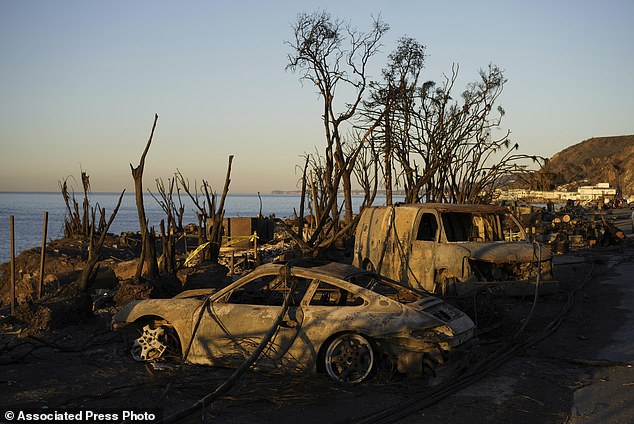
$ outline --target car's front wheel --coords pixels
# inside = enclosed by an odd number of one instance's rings
[[[324,357],[326,371],[331,378],[338,382],[348,384],[356,384],[361,382],[367,378],[375,367],[375,355],[371,344],[365,337],[359,334],[351,333],[345,333],[334,338],[329,344]]]

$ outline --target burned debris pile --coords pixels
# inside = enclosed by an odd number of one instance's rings
[[[522,206],[514,208],[524,226],[532,239],[543,243],[549,247],[553,253],[559,254],[571,251],[599,246],[604,247],[613,245],[623,242],[625,235],[614,223],[614,217],[609,211],[599,210],[591,206],[583,206],[577,203],[570,201],[559,209]]]

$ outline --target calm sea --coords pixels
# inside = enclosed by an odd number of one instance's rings
[[[48,223],[47,240],[59,239],[63,234],[63,224],[66,213],[66,207],[60,193],[0,193],[0,264],[10,260],[10,216],[14,215],[14,234],[16,255],[24,250],[41,245],[44,216],[46,210],[48,214]],[[247,217],[256,216],[261,211],[264,216],[274,215],[280,218],[292,217],[295,208],[299,213],[300,195],[268,195],[261,195],[261,210],[258,195],[228,195],[225,206],[225,216],[230,217]],[[134,193],[126,193],[118,213],[109,231],[117,234],[128,231],[137,232],[139,228]],[[158,229],[160,220],[165,218],[162,209],[152,196],[146,194],[144,198],[146,213],[151,225]],[[98,204],[106,209],[106,218],[109,218],[111,211],[115,208],[119,193],[92,193],[91,198],[91,205]],[[193,223],[197,221],[193,206],[189,199],[182,198],[185,209],[184,223]],[[361,196],[356,196],[353,200],[357,211],[362,200]],[[384,199],[377,199],[376,204],[384,204]]]

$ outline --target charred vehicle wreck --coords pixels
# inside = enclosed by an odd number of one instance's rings
[[[267,264],[215,293],[210,289],[189,290],[169,299],[150,299],[131,302],[113,317],[112,326],[116,329],[138,327],[142,334],[133,341],[132,356],[139,361],[157,361],[173,353],[190,363],[236,367],[251,355],[270,329],[274,328],[275,332],[256,362],[256,368],[284,368],[298,371],[324,372],[338,382],[353,384],[366,380],[385,366],[405,374],[432,375],[441,370],[453,370],[466,366],[473,349],[475,329],[473,321],[464,313],[438,298],[417,293],[374,274],[349,265],[329,262],[325,263],[281,264]]]
[[[529,242],[520,223],[502,207],[490,205],[428,204],[400,204],[395,206],[369,207],[362,212],[355,237],[353,265],[376,272],[411,288],[437,294],[466,295],[483,288],[507,295],[530,295],[537,289],[543,294],[558,291],[558,283],[553,280],[551,252],[538,244]]]

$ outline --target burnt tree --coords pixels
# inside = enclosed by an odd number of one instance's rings
[[[143,197],[143,187],[142,180],[146,156],[149,150],[152,141],[158,118],[158,114],[155,114],[154,120],[150,135],[140,159],[139,165],[135,168],[131,163],[130,165],[135,187],[135,197],[142,239],[142,249],[135,277],[136,282],[141,280],[144,264],[146,268],[146,276],[149,280],[153,280],[157,278],[159,274],[156,252],[155,238],[148,228],[148,224],[145,213]]]
[[[494,133],[501,130],[500,125],[505,112],[503,108],[497,104],[506,82],[503,71],[494,65],[480,71],[478,80],[469,84],[459,97],[453,93],[460,67],[454,63],[450,76],[444,75],[440,84],[432,81],[419,82],[425,56],[425,47],[410,38],[402,38],[397,48],[389,57],[388,67],[383,71],[384,81],[372,84],[372,100],[366,103],[364,113],[370,122],[379,112],[384,114],[381,129],[373,134],[375,143],[383,157],[386,192],[389,203],[392,184],[400,182],[405,190],[405,203],[419,202],[486,203],[491,201],[502,177],[525,170],[524,162],[535,159],[531,156],[517,153],[519,145],[510,141],[510,130],[503,130],[497,138]],[[392,174],[397,175],[396,182],[392,178]]]
[[[159,197],[155,196],[150,190],[150,194],[161,207],[166,214],[167,228],[164,220],[160,220],[161,255],[158,261],[159,271],[170,274],[174,274],[177,270],[176,261],[176,236],[184,232],[182,221],[183,221],[184,209],[181,199],[176,178],[169,178],[167,187],[162,179],[156,179],[156,185]],[[175,188],[178,201],[178,207],[174,199],[174,192]]]
[[[381,162],[386,199],[386,204],[391,205],[393,201],[393,188],[399,181],[403,182],[406,189],[421,180],[425,180],[425,175],[420,175],[420,169],[413,170],[407,157],[412,140],[418,138],[420,134],[415,125],[417,93],[419,89],[419,79],[424,66],[426,47],[410,37],[401,37],[396,48],[388,57],[388,63],[382,72],[383,80],[379,82],[372,82],[370,99],[364,103],[363,115],[369,123],[376,121],[376,115],[383,114],[384,118],[379,127],[373,134],[371,147],[375,149],[375,155],[383,157]],[[427,166],[424,171],[427,175],[434,172],[434,166]]]
[[[75,196],[75,193],[71,186],[68,185],[67,178],[59,182],[59,187],[65,203],[67,214],[64,221],[64,236],[70,238],[87,238],[90,234],[90,216],[93,210],[90,204],[91,191],[90,188],[90,177],[85,171],[81,171],[81,179],[83,191],[83,197],[81,209],[78,201]]]
[[[352,154],[346,154],[344,135],[345,131],[353,126],[353,120],[357,118],[357,112],[368,86],[367,68],[369,61],[378,51],[381,39],[389,27],[379,19],[373,20],[371,30],[365,33],[338,19],[333,19],[327,12],[316,12],[312,14],[300,14],[293,26],[294,38],[287,43],[291,48],[286,69],[300,74],[300,79],[311,82],[317,89],[323,104],[322,118],[326,144],[323,156],[323,168],[313,170],[324,175],[319,188],[322,192],[322,205],[313,205],[322,212],[317,218],[317,228],[310,241],[309,245],[330,244],[341,235],[340,228],[350,228],[353,219],[351,178],[355,159],[360,146],[352,150]],[[342,190],[344,215],[342,220],[337,199]],[[336,94],[339,87],[350,97],[346,100],[340,101]]]
[[[96,274],[95,267],[100,258],[100,254],[108,231],[118,212],[125,190],[123,190],[113,211],[107,223],[100,225],[96,224],[96,218],[94,209],[91,215],[92,217],[89,227],[88,256],[86,264],[77,281],[78,288],[82,291],[85,291],[89,284]],[[100,222],[103,222],[105,218],[105,208],[98,208],[100,212]],[[95,237],[98,233],[99,237],[95,243]]]
[[[179,187],[178,187],[176,178],[168,178],[167,187],[163,179],[155,179],[157,189],[158,197],[148,190],[151,195],[165,213],[169,232],[183,232],[183,218],[185,209],[181,199]],[[174,198],[174,190],[179,204],[177,206]]]
[[[216,195],[212,190],[210,185],[206,180],[202,180],[201,191],[204,195],[203,200],[201,201],[195,181],[193,191],[188,180],[184,177],[179,170],[176,174],[177,185],[187,193],[197,210],[196,214],[199,221],[199,245],[207,243],[207,247],[204,251],[205,257],[213,262],[217,262],[219,256],[223,233],[222,226],[224,215],[224,206],[227,195],[229,191],[232,162],[234,155],[229,155],[228,164],[223,191],[217,204],[216,201]],[[212,226],[207,228],[208,221]]]

